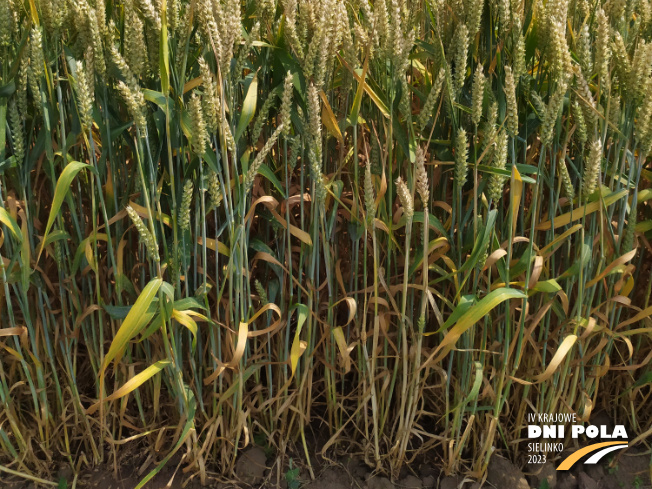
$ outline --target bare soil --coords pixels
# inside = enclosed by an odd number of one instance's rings
[[[312,462],[316,479],[312,480],[306,466],[301,466],[295,475],[286,466],[279,472],[274,459],[270,459],[262,448],[250,447],[241,454],[231,481],[210,474],[205,486],[201,485],[198,477],[183,473],[183,464],[178,462],[166,468],[144,487],[148,489],[197,489],[204,487],[219,489],[476,489],[484,488],[519,489],[651,489],[650,474],[650,453],[632,449],[616,458],[593,466],[578,464],[569,472],[559,472],[555,470],[556,463],[549,462],[545,465],[518,467],[510,461],[497,455],[493,456],[485,481],[476,481],[460,476],[444,474],[438,466],[425,460],[405,470],[397,481],[392,481],[381,474],[376,474],[359,459],[348,457],[328,463],[318,457]],[[129,468],[124,462],[117,472],[110,466],[80,473],[75,487],[82,489],[134,489],[141,477],[133,467]],[[57,486],[44,486],[0,473],[0,489],[37,489]],[[71,489],[73,479],[71,471],[63,466],[51,480],[57,482],[62,478],[68,483],[59,487]]]

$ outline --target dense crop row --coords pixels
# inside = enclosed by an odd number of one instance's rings
[[[238,451],[255,440],[284,451],[292,445],[309,454],[306,431],[327,432],[326,455],[344,450],[361,453],[369,464],[395,474],[418,454],[434,447],[445,469],[481,476],[495,448],[518,454],[528,412],[576,412],[581,420],[602,409],[628,427],[633,438],[650,432],[651,269],[652,7],[649,0],[488,0],[259,0],[0,0],[0,454],[0,470],[43,476],[62,457],[78,468],[113,460],[125,447],[143,447],[153,469],[180,449],[188,475],[230,470]]]

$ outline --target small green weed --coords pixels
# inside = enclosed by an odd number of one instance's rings
[[[290,458],[289,463],[289,470],[285,473],[285,477],[287,484],[288,489],[298,489],[301,484],[300,480],[298,478],[300,469],[297,467],[293,467],[293,460],[294,459]]]

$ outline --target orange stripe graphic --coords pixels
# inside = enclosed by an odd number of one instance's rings
[[[595,451],[599,450],[601,448],[620,444],[626,446],[626,442],[622,441],[614,441],[612,442],[603,442],[591,445],[583,448],[575,452],[564,460],[557,468],[557,470],[567,470],[571,468],[577,461],[586,455]]]

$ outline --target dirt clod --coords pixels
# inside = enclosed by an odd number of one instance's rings
[[[430,489],[435,487],[435,477],[431,475],[429,475],[422,478],[422,487],[425,489]]]
[[[364,479],[368,472],[368,468],[359,460],[351,457],[347,457],[343,462],[346,469],[352,477],[359,479]]]
[[[461,483],[464,477],[458,476],[445,476],[440,482],[439,489],[457,489]]]
[[[546,481],[548,489],[556,489],[557,485],[557,472],[555,466],[552,462],[548,462],[543,465],[529,465],[529,470],[532,475],[532,487],[539,488]]]
[[[371,476],[366,482],[366,489],[395,489],[394,485],[388,478],[380,476]]]
[[[422,489],[422,481],[418,478],[413,475],[409,475],[402,479],[396,484],[399,489]]]
[[[585,472],[580,472],[578,479],[578,483],[579,489],[598,489],[598,483],[593,479]]]
[[[529,485],[520,469],[507,459],[494,455],[490,460],[487,473],[487,481],[499,488],[522,489],[529,489]]]
[[[578,486],[577,478],[573,474],[569,473],[562,474],[564,475],[559,475],[558,484],[556,489],[576,489]]]
[[[236,464],[235,471],[238,478],[243,482],[250,484],[255,484],[261,482],[267,469],[266,464],[266,455],[262,448],[258,447],[252,447],[242,453]]]
[[[350,476],[344,470],[333,468],[328,468],[321,473],[316,479],[305,486],[305,489],[349,489],[351,486]]]
[[[605,472],[604,467],[600,464],[593,464],[589,465],[584,465],[584,469],[589,476],[594,480],[599,481],[605,476]]]

